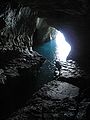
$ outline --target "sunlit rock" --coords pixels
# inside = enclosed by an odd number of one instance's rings
[[[67,83],[58,81],[53,81],[51,82],[46,85],[45,86],[45,87],[40,90],[43,91],[44,89],[44,94],[42,93],[43,92],[39,93],[43,95],[41,96],[45,95],[47,97],[53,99],[61,99],[61,100],[68,97],[72,98],[78,96],[79,92],[79,88]]]
[[[34,37],[33,35],[34,39],[33,38],[34,45],[35,45],[39,43],[42,43],[47,41],[51,39],[49,39],[50,37],[50,33],[51,31],[49,26],[44,18],[39,18],[38,16],[36,23],[36,29],[34,33]]]
[[[58,77],[71,78],[78,78],[83,76],[84,78],[85,72],[79,68],[75,61],[71,60],[67,60],[67,62],[60,62],[61,68],[62,69],[58,70],[60,73]],[[56,71],[57,71],[57,70],[56,69]]]

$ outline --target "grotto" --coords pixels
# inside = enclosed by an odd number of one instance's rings
[[[90,12],[89,14],[90,6],[87,0],[40,0],[0,0],[0,120],[90,120],[90,86],[89,88],[90,80],[90,61],[90,39]]]

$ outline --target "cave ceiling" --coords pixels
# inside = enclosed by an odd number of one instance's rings
[[[12,9],[16,9],[18,5],[28,6],[33,10],[37,12],[39,17],[45,18],[47,19],[48,17],[48,21],[47,21],[50,25],[50,23],[54,24],[55,22],[55,24],[59,22],[59,23],[63,21],[76,21],[83,18],[83,19],[87,19],[87,17],[85,16],[90,16],[89,13],[89,7],[88,0],[1,0],[0,5],[0,15],[4,12],[7,7],[5,7],[9,4],[12,8]],[[88,17],[89,20],[90,17]]]
[[[13,6],[11,7],[14,8],[19,4],[23,4],[25,6],[29,6],[33,9],[39,12],[40,15],[48,16],[48,17],[54,14],[58,15],[58,16],[63,14],[64,15],[83,15],[88,14],[88,7],[89,9],[88,1],[86,0],[74,0],[76,1],[72,0],[1,0],[0,4],[0,8],[3,12],[3,9],[5,6],[6,5],[9,3]]]

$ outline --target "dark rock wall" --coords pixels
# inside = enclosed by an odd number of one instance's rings
[[[11,50],[15,50],[17,49],[21,51],[24,49],[29,48],[31,45],[32,47],[32,37],[35,30],[36,24],[36,19],[37,17],[36,12],[35,12],[28,7],[24,7],[21,5],[17,5],[14,9],[14,6],[12,10],[12,7],[9,3],[5,8],[4,12],[0,14],[0,30],[1,28],[0,33],[0,49],[4,49],[7,50],[7,49]]]
[[[63,13],[68,14],[76,15],[74,14],[78,15],[76,14],[81,15],[86,14],[87,7],[88,1],[86,0],[74,0],[76,1],[68,0],[63,0],[65,1],[61,0],[55,0],[57,1],[53,0],[42,0],[44,1],[40,0],[27,0],[29,1],[23,0],[18,0],[18,2],[22,3],[22,4],[31,6],[32,8],[37,10],[41,13],[39,14],[43,13],[42,15],[46,16],[45,15],[45,13],[47,13],[46,15],[49,15],[51,18],[51,14],[54,13],[58,12],[56,13],[58,14],[62,13],[65,14]]]

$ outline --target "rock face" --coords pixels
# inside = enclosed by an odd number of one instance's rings
[[[50,15],[55,16],[54,12],[55,14],[57,11],[57,15],[62,15],[62,14],[66,15],[64,14],[75,15],[81,15],[85,14],[87,10],[87,6],[88,2],[87,0],[75,0],[77,1],[65,0],[66,1],[60,0],[54,1],[50,0],[38,1],[40,0],[34,1],[30,0],[28,1],[22,0],[21,2],[26,5],[29,5],[34,9],[38,10],[41,16],[42,15],[43,17],[43,14],[47,16],[47,15],[51,17]]]
[[[1,19],[3,19],[5,23],[5,26],[2,30],[1,28],[0,35],[0,50],[16,50],[23,51],[23,49],[27,48],[29,49],[32,45],[32,38],[36,25],[36,20],[37,16],[35,12],[33,11],[28,7],[24,7],[19,5],[14,9],[12,9],[8,4],[7,8],[5,12],[1,14]],[[2,22],[1,23],[2,25]]]
[[[80,70],[79,66],[77,65],[75,61],[69,60],[65,61],[67,62],[63,62],[59,63],[61,62],[57,63],[60,64],[60,68],[58,71],[57,67],[55,72],[57,72],[55,73],[60,72],[60,76],[66,78],[77,78],[83,76],[81,75],[85,75],[84,74],[83,70]],[[58,74],[55,75],[58,77]]]
[[[40,68],[45,60],[45,58],[44,58],[36,52],[34,51],[23,51],[23,53],[19,51],[8,50],[6,51],[2,50],[4,51],[0,52],[0,112],[0,119],[4,119],[7,117],[5,116],[11,115],[9,114],[13,112],[21,106],[23,106],[26,102],[28,97],[32,97],[29,95],[32,94],[34,92],[33,88],[35,87],[34,84],[35,80],[35,76],[36,76]]]
[[[57,68],[55,69],[54,74],[55,79],[66,82],[70,83],[77,86],[82,89],[89,87],[88,86],[89,81],[90,77],[90,76],[87,72],[87,75],[83,69],[81,69],[81,68],[75,61],[71,60],[67,60],[66,62],[62,62],[60,63],[61,67],[61,68],[59,71]]]
[[[38,119],[36,120],[49,119],[62,119],[60,120],[68,119],[72,120],[74,117],[76,113],[77,107],[77,102],[76,98],[78,97],[79,93],[79,88],[64,82],[57,81],[53,81],[49,83],[43,87],[35,94],[34,94],[32,102],[31,100],[29,105],[30,106],[28,106],[21,110],[19,114],[14,117],[9,119],[9,120],[13,120],[17,118],[17,120],[19,119],[22,120],[24,117],[26,120],[33,119],[31,120]]]
[[[44,59],[37,53],[33,51],[32,52],[33,39],[33,35],[35,31],[36,27],[37,16],[37,12],[33,11],[30,7],[24,7],[23,5],[16,3],[18,2],[11,3],[7,1],[8,2],[4,2],[6,3],[0,1],[1,5],[0,10],[1,11],[3,12],[0,12],[0,83],[5,83],[6,79],[9,77],[13,78],[14,77],[19,77],[22,70],[20,69],[25,69],[23,70],[30,69],[37,69],[42,63],[45,59]]]
[[[38,44],[43,43],[47,41],[50,40],[50,33],[51,31],[50,26],[49,26],[44,18],[38,18],[40,17],[37,18],[36,29],[33,35],[33,45],[38,45],[36,44],[40,43]]]
[[[27,51],[22,52],[24,53],[21,52],[21,53],[18,51],[2,51],[1,53],[0,51],[0,56],[3,56],[1,57],[0,58],[0,67],[3,69],[0,69],[0,83],[3,83],[4,84],[6,80],[12,78],[14,79],[14,77],[20,77],[20,75],[24,73],[24,72],[28,70],[30,71],[34,71],[38,70],[40,66],[41,66],[45,59],[40,55],[36,52],[32,51],[31,52]]]

